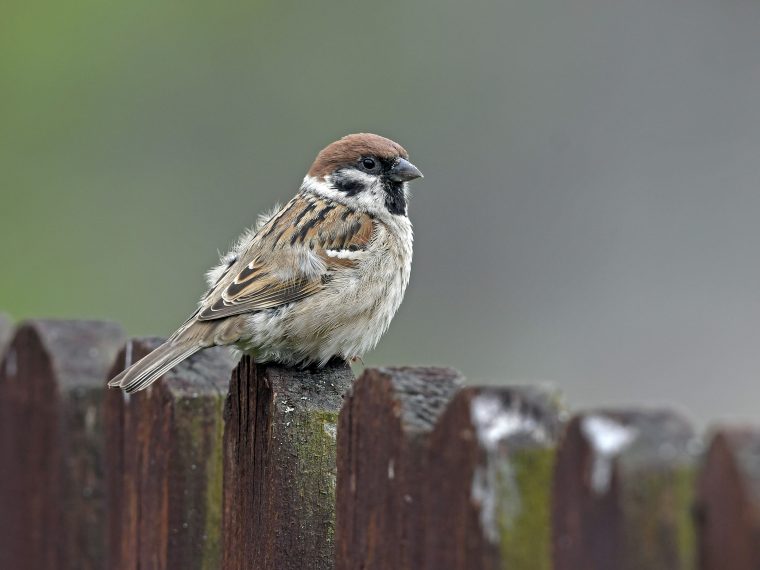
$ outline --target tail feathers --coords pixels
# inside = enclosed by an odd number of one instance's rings
[[[130,393],[145,389],[166,372],[202,348],[198,343],[180,343],[169,341],[159,347],[109,381],[108,387],[121,387],[125,392]]]

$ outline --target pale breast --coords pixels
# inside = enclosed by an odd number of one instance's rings
[[[314,295],[276,311],[250,315],[248,322],[253,337],[246,343],[252,348],[266,349],[259,353],[262,359],[272,359],[291,364],[303,362],[323,363],[336,355],[346,358],[361,356],[374,347],[388,327],[402,300],[409,279],[412,256],[412,229],[407,217],[391,225],[378,221],[370,243],[360,260],[354,265],[339,268],[332,277],[328,285]]]

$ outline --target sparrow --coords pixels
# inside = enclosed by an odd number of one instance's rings
[[[113,378],[108,385],[122,387],[128,394],[144,389],[176,365],[203,348],[229,345],[253,356],[257,362],[276,362],[289,366],[323,366],[334,357],[355,361],[377,344],[401,304],[409,279],[412,259],[413,231],[408,215],[408,182],[423,176],[409,160],[408,152],[396,142],[375,134],[361,133],[345,136],[320,151],[295,196],[286,205],[260,217],[255,227],[245,232],[220,262],[206,274],[209,287],[192,316],[161,346]]]

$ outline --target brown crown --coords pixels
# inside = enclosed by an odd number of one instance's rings
[[[378,135],[366,133],[348,135],[329,145],[320,152],[307,174],[313,177],[321,178],[334,172],[339,168],[355,163],[365,156],[373,156],[383,159],[408,158],[408,154],[403,147],[391,140]]]

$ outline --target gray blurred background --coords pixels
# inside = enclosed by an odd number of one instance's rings
[[[401,141],[427,177],[415,185],[411,213],[416,232],[415,266],[406,300],[380,347],[365,359],[367,364],[435,363],[456,366],[471,379],[490,382],[555,381],[575,408],[607,404],[674,405],[702,424],[706,419],[757,419],[760,388],[760,3],[749,0],[578,0],[350,2],[124,2],[3,0],[0,22],[0,268],[0,308],[15,316],[93,317],[119,320],[133,334],[167,334],[187,316],[204,288],[202,274],[261,210],[290,198],[319,148],[346,133],[371,130]]]

